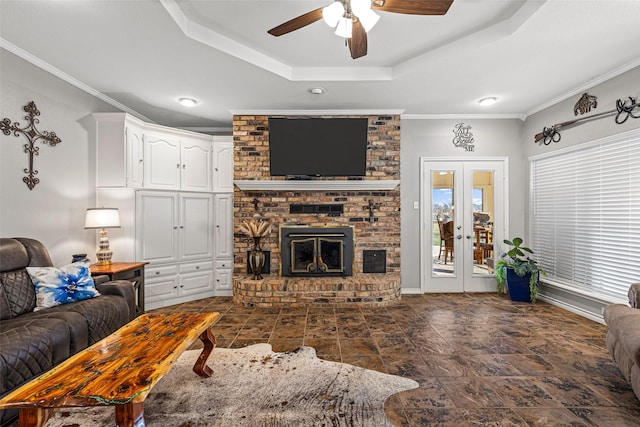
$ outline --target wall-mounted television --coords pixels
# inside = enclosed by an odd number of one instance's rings
[[[368,118],[269,118],[269,127],[270,174],[274,176],[362,176],[366,175]]]

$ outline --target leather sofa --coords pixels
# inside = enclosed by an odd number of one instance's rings
[[[26,238],[0,238],[0,397],[58,364],[74,354],[100,340],[127,323],[136,316],[135,297],[133,286],[129,281],[108,281],[108,276],[94,277],[94,283],[101,296],[35,311],[37,291],[25,267],[51,267],[52,263],[47,250],[41,242]],[[4,425],[17,416],[17,410],[0,411],[0,422]]]
[[[606,339],[607,348],[617,365],[623,375],[630,384],[639,400],[640,400],[640,283],[631,284],[628,294],[629,298],[629,306],[622,304],[613,304],[606,307],[604,313],[604,318],[608,328]]]

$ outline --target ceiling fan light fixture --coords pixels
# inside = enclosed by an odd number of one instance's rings
[[[477,102],[482,106],[489,106],[494,104],[497,102],[497,98],[495,97],[486,97],[481,99]]]
[[[363,13],[357,15],[358,18],[363,26],[364,30],[368,33],[378,21],[380,18],[380,16],[370,9],[366,9]]]
[[[323,18],[325,22],[328,25],[333,28],[338,24],[339,20],[343,17],[345,10],[343,5],[340,1],[336,1],[324,8],[323,7],[322,14]]]
[[[353,23],[351,18],[342,17],[339,21],[336,27],[335,34],[341,37],[346,38],[352,38],[352,27]]]

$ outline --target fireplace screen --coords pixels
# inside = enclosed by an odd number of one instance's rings
[[[343,246],[344,244],[342,240],[332,240],[327,237],[319,238],[306,238],[302,236],[298,239],[294,235],[290,244],[291,271],[294,273],[344,273],[343,252]],[[343,235],[339,235],[338,237],[343,237]]]
[[[353,230],[349,227],[317,228],[311,227],[282,227],[281,233],[282,275],[289,276],[299,275],[310,276],[324,275],[331,276],[348,276],[352,274],[353,251]]]

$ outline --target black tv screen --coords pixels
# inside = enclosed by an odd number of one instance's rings
[[[362,176],[366,174],[368,118],[330,118],[326,119],[318,118],[269,118],[270,175],[279,176]]]

